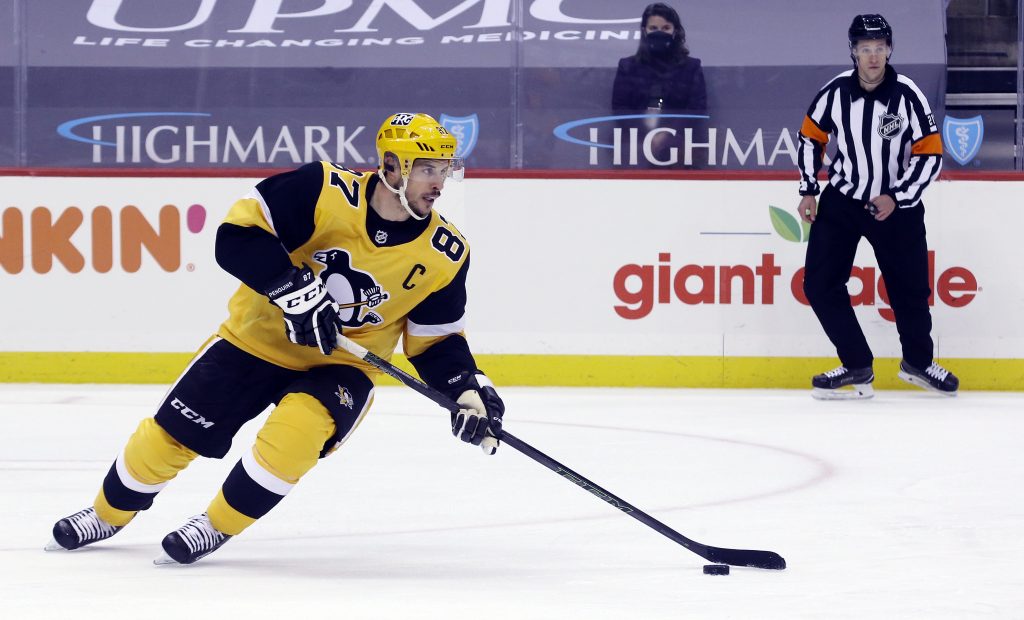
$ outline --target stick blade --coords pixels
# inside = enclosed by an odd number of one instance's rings
[[[735,566],[740,566],[776,570],[782,570],[786,568],[786,561],[780,554],[770,551],[733,549],[709,547],[703,557],[713,562]]]

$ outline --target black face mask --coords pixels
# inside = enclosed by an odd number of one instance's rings
[[[670,54],[673,47],[674,39],[674,35],[668,33],[663,31],[653,31],[646,34],[646,43],[647,49],[652,56],[657,57],[664,57]]]

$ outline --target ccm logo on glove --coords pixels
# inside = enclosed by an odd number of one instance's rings
[[[286,335],[291,342],[305,346],[318,347],[324,355],[330,355],[337,345],[337,336],[341,328],[337,305],[327,290],[325,283],[316,276],[308,266],[304,264],[302,269],[294,268],[273,284],[265,293],[272,302],[281,308],[284,314],[285,330]]]

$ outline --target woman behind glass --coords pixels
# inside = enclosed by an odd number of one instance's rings
[[[700,60],[690,55],[686,42],[686,34],[676,10],[661,2],[648,5],[641,16],[641,38],[637,52],[633,55],[620,59],[613,87],[612,106],[615,115],[642,114],[684,114],[705,115],[707,108],[706,86]],[[654,153],[664,150],[668,142],[679,145],[683,128],[695,126],[693,122],[677,122],[681,119],[664,119],[650,118],[635,125],[651,129],[658,126],[676,128],[678,135],[674,138],[664,133],[656,135]]]

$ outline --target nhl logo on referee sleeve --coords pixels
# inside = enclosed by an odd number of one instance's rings
[[[902,131],[904,119],[902,116],[889,113],[885,113],[879,116],[878,129],[878,133],[883,139],[890,140],[898,136]]]

